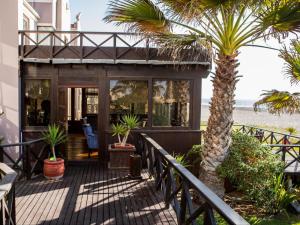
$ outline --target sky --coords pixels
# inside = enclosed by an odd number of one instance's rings
[[[300,91],[300,87],[290,85],[289,79],[284,76],[282,71],[284,66],[283,60],[278,57],[278,52],[273,50],[251,47],[243,47],[240,52],[239,59],[240,65],[238,70],[240,75],[242,76],[237,84],[236,92],[236,99],[258,100],[263,90],[269,90],[273,89],[282,90],[287,90],[292,92],[296,92]],[[107,24],[103,21],[107,8],[108,0],[70,0],[72,19],[75,20],[75,15],[79,12],[81,12],[81,27],[82,31],[124,31],[121,27],[117,27],[112,24]],[[212,87],[211,76],[203,81],[203,87],[202,92],[203,98],[210,98],[212,95]],[[281,45],[275,40],[268,41],[268,46],[279,48]],[[266,45],[263,41],[257,44]]]

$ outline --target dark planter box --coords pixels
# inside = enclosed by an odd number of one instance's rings
[[[134,154],[136,151],[136,149],[134,148],[129,149],[119,148],[112,148],[112,145],[109,145],[108,149],[110,161],[109,162],[108,167],[112,169],[129,169],[130,155]]]

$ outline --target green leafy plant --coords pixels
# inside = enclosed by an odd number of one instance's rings
[[[181,154],[178,154],[174,155],[173,153],[173,156],[178,164],[179,164],[188,169],[190,166],[187,160],[186,159],[185,155]],[[173,173],[176,180],[177,186],[181,185],[180,184],[181,179],[179,173],[175,170],[173,170]]]
[[[124,115],[121,120],[121,123],[116,124],[112,126],[112,128],[113,136],[117,136],[118,138],[119,143],[118,144],[122,146],[126,146],[127,141],[131,130],[137,128],[139,125],[139,120],[137,116],[133,115]]]
[[[222,164],[218,167],[217,171],[221,177],[226,178],[241,191],[246,194],[249,199],[255,202],[257,206],[264,208],[266,211],[271,212],[276,205],[277,198],[275,193],[277,192],[274,185],[274,176],[276,177],[283,173],[284,166],[278,156],[273,154],[269,147],[261,144],[256,138],[235,131],[232,136],[233,141],[230,147],[230,152]]]
[[[112,136],[117,136],[118,138],[118,142],[120,143],[122,142],[121,137],[122,136],[124,136],[125,135],[127,131],[126,127],[125,127],[121,124],[113,124],[112,127],[112,132],[113,132]]]
[[[297,133],[297,130],[293,127],[289,127],[285,129],[290,135],[293,135]]]
[[[181,154],[178,154],[174,156],[174,157],[177,162],[178,163],[184,167],[187,168],[190,166],[186,159],[185,155]]]
[[[65,142],[67,139],[67,135],[66,137],[65,133],[58,125],[54,124],[53,125],[49,125],[47,131],[43,132],[44,141],[49,144],[51,148],[52,156],[49,160],[56,161],[56,159],[55,146]]]
[[[287,190],[285,186],[284,179],[282,178],[284,178],[283,174],[281,174],[276,177],[274,177],[273,183],[274,203],[273,202],[274,206],[270,209],[273,209],[274,212],[272,213],[280,213],[281,211],[285,211],[289,204],[296,200],[297,200],[297,195],[291,191]]]
[[[199,176],[200,166],[202,159],[202,154],[203,146],[201,145],[195,145],[187,152],[186,156],[186,160],[189,164],[190,165],[189,170],[197,177]]]

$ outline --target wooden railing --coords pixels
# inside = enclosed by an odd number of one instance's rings
[[[261,128],[245,125],[234,125],[234,129],[235,129],[246,134],[248,134],[252,136],[256,136],[257,138],[261,140],[262,143],[270,144],[274,145],[275,144],[285,144],[300,143],[300,137],[296,136],[273,131]]]
[[[17,173],[5,164],[4,163],[0,163],[0,171],[1,175],[0,188],[0,198],[1,204],[0,211],[1,209],[0,218],[0,223],[4,225],[15,225],[16,223],[15,199],[15,183],[17,175]]]
[[[281,159],[284,163],[285,161],[285,170],[294,164],[296,168],[297,166],[300,170],[300,145],[298,144],[299,145],[287,144],[275,144],[271,145],[268,145],[271,147],[275,154],[279,154],[281,157]],[[296,169],[293,173],[297,172],[299,173],[300,171],[299,171]],[[290,167],[291,171],[290,171],[291,173],[293,169],[291,168]],[[295,165],[298,163],[299,165]]]
[[[97,63],[143,63],[175,63],[168,55],[158,54],[157,46],[149,39],[141,36],[135,33],[97,32],[60,31],[19,31],[19,58],[22,60],[33,60],[31,59],[48,61],[61,60],[72,60],[73,64],[74,62]],[[199,50],[199,59],[197,60],[191,58],[187,51],[183,56],[183,60],[179,63],[188,64],[199,64],[210,65],[211,61],[210,53],[206,52],[203,50]]]
[[[161,190],[163,192],[165,201],[167,208],[170,204],[174,209],[177,215],[178,222],[180,225],[195,224],[197,219],[203,214],[204,225],[212,225],[216,224],[216,214],[219,214],[225,221],[231,225],[246,225],[250,224],[246,221],[221,199],[188,170],[180,164],[157,143],[151,138],[143,133],[137,136],[137,150],[142,156],[143,164],[147,165],[149,173],[154,176],[157,190]],[[202,200],[200,206],[193,202],[192,194],[192,190],[194,195],[200,196]]]
[[[48,146],[44,141],[44,139],[39,139],[26,142],[11,144],[4,144],[0,145],[0,162],[4,162],[4,158],[6,158],[6,162],[15,170],[17,171],[19,175],[18,178],[21,179],[25,177],[30,180],[36,170],[38,165],[41,166],[43,165],[43,157]],[[11,156],[11,149],[19,148],[18,158],[16,159]]]
[[[274,154],[277,154],[281,156],[281,159],[285,166],[285,173],[293,174],[300,173],[300,137],[293,135],[286,134],[279,132],[275,132],[270,130],[244,125],[234,125],[235,129],[239,131],[257,138],[264,144],[270,146]]]

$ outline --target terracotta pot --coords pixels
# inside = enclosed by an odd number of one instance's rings
[[[127,144],[124,146],[122,146],[122,145],[118,143],[114,143],[112,146],[112,149],[115,149],[113,148],[118,149],[134,149],[135,147],[135,146],[131,144]]]
[[[64,164],[64,160],[61,158],[57,158],[57,160],[56,161],[52,161],[48,159],[45,159],[44,162],[44,170],[43,168],[44,176],[48,179],[57,180],[63,177],[65,168]]]

